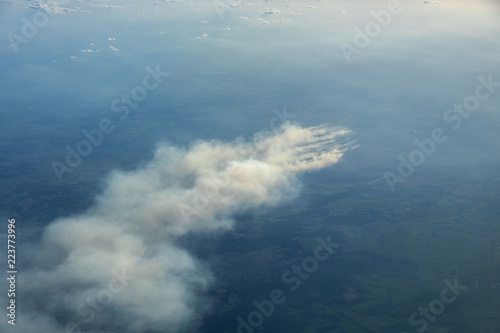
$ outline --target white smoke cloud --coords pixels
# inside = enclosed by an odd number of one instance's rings
[[[143,331],[146,327],[176,333],[196,315],[206,310],[210,304],[201,296],[210,285],[211,275],[201,262],[186,250],[176,245],[175,240],[182,235],[228,229],[233,225],[232,214],[247,208],[262,205],[272,205],[295,196],[299,189],[296,175],[301,172],[319,169],[336,163],[347,149],[354,148],[348,138],[352,133],[346,129],[324,126],[304,128],[288,123],[273,133],[258,133],[250,143],[240,138],[230,143],[215,141],[194,143],[189,149],[180,149],[164,144],[158,146],[154,159],[138,170],[131,172],[114,171],[109,177],[104,193],[96,198],[96,204],[85,214],[56,220],[45,228],[40,244],[29,253],[36,266],[19,273],[20,302],[18,312],[21,316],[16,326],[24,332],[108,332]]]

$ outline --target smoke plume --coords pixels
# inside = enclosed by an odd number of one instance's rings
[[[304,128],[287,123],[277,131],[257,134],[249,142],[241,138],[229,143],[217,141],[198,141],[186,150],[166,144],[159,145],[153,159],[138,170],[131,172],[113,171],[108,178],[104,192],[96,198],[96,204],[84,214],[58,219],[46,227],[40,242],[29,254],[34,264],[20,272],[18,320],[17,325],[22,332],[142,332],[149,328],[176,333],[197,314],[207,310],[208,305],[203,296],[211,281],[210,271],[192,254],[175,244],[176,239],[189,233],[201,233],[232,228],[234,214],[248,208],[263,205],[274,205],[297,195],[299,189],[298,174],[336,164],[346,150],[353,148],[349,130],[324,125],[316,127]]]

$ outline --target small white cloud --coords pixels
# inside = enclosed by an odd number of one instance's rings
[[[435,0],[433,1],[423,1],[423,3],[428,4],[432,4],[436,6],[441,6],[446,5],[446,2],[441,1],[437,1]]]
[[[115,5],[110,5],[102,4],[98,5],[94,4],[88,4],[89,7],[104,8],[104,9],[113,8],[118,8],[122,9],[126,7],[125,6]]]
[[[110,45],[109,48],[110,46],[111,50],[115,51],[116,52],[120,50]]]
[[[280,12],[280,10],[275,8],[271,8],[267,9],[265,12],[264,10],[264,14],[276,14]]]

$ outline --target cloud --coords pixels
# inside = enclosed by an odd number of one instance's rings
[[[32,261],[20,274],[20,313],[24,317],[16,323],[23,332],[62,332],[66,331],[109,332],[142,331],[146,328],[156,328],[174,333],[210,306],[203,296],[212,279],[209,269],[185,249],[175,243],[180,236],[230,229],[233,225],[233,214],[251,207],[276,204],[296,196],[299,190],[298,173],[322,168],[337,163],[345,151],[354,148],[349,138],[352,133],[342,128],[323,126],[304,128],[287,123],[278,130],[258,133],[250,142],[241,138],[229,143],[217,141],[198,141],[185,150],[164,143],[159,145],[153,159],[141,168],[132,172],[113,171],[108,178],[104,192],[95,199],[95,205],[84,214],[58,219],[46,227],[40,242],[28,251]]]

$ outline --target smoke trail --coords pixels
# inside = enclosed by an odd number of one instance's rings
[[[348,138],[352,132],[345,129],[322,126],[305,128],[287,124],[270,136],[259,132],[250,143],[240,138],[231,143],[199,141],[186,150],[163,144],[159,146],[152,161],[140,169],[132,172],[114,171],[108,179],[104,193],[96,198],[96,204],[84,214],[56,220],[46,227],[39,245],[30,253],[36,266],[20,274],[22,290],[19,313],[24,317],[17,322],[23,332],[124,332],[127,328],[135,327],[143,331],[147,328],[176,332],[197,313],[206,310],[206,303],[200,295],[209,287],[210,273],[203,264],[186,250],[175,245],[174,241],[184,234],[229,229],[233,225],[232,214],[247,208],[262,205],[272,205],[297,195],[300,186],[295,175],[301,172],[319,169],[338,162],[345,151],[354,147]]]

